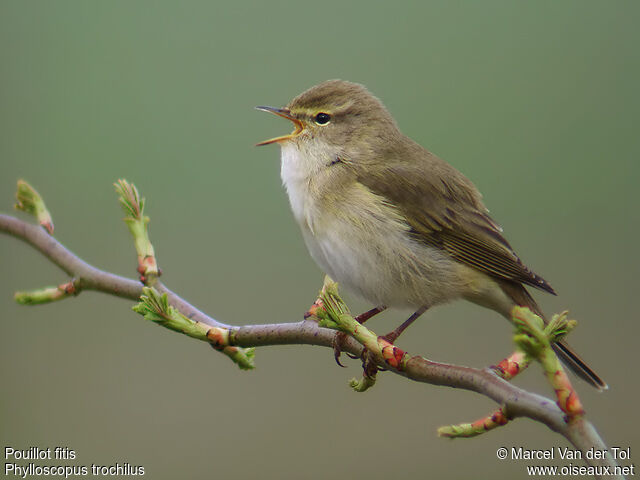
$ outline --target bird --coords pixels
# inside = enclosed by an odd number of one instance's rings
[[[411,308],[415,313],[386,337],[392,341],[429,308],[462,299],[493,310],[510,320],[514,306],[525,306],[544,319],[544,314],[526,287],[556,294],[552,286],[523,263],[503,235],[503,229],[490,216],[475,185],[454,167],[403,134],[385,105],[363,85],[343,80],[328,80],[312,87],[295,97],[284,108],[261,106],[256,108],[288,119],[295,126],[292,133],[261,142],[256,145],[280,144],[281,150],[281,176],[292,211],[310,255],[322,270],[345,288],[375,306],[358,318],[363,321],[387,308]],[[600,391],[608,386],[563,340],[552,344],[557,355],[574,373]]]

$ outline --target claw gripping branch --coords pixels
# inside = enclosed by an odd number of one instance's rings
[[[149,217],[144,215],[144,207],[145,199],[140,196],[136,187],[123,179],[119,179],[114,185],[119,196],[120,203],[126,215],[124,220],[133,236],[138,258],[138,270],[141,282],[147,285],[152,285],[160,274],[157,264],[154,249],[149,239],[148,230]]]
[[[344,332],[355,338],[365,349],[363,361],[363,376],[361,380],[352,379],[349,384],[354,390],[361,392],[366,390],[375,384],[376,376],[378,369],[371,358],[378,358],[396,370],[403,371],[409,358],[408,354],[360,324],[351,314],[347,306],[338,293],[338,284],[326,275],[319,298],[308,313],[317,317],[319,326]]]
[[[229,330],[217,327],[211,327],[202,323],[194,321],[183,315],[175,308],[169,304],[166,292],[161,295],[154,288],[144,287],[140,300],[132,309],[137,313],[143,315],[145,319],[150,320],[169,329],[182,333],[193,338],[207,342],[213,345],[215,349],[220,351],[227,356],[243,370],[254,369],[255,348],[242,348],[229,345]]]
[[[54,227],[51,216],[41,196],[33,187],[23,180],[18,180],[16,196],[17,202],[15,208],[35,216],[42,227],[51,235],[53,235]]]

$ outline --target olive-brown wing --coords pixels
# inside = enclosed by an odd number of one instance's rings
[[[471,183],[455,169],[441,161],[436,166],[443,170],[437,176],[427,168],[418,168],[408,164],[385,166],[356,172],[357,180],[376,194],[382,197],[403,215],[418,240],[441,249],[459,261],[497,278],[525,284],[555,294],[549,283],[526,267],[503,236],[500,226],[490,218],[477,190]]]

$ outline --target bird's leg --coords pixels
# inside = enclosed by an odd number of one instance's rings
[[[344,332],[337,332],[334,338],[333,343],[334,357],[336,362],[339,366],[344,367],[340,361],[340,357],[342,350],[342,346],[347,336]],[[388,307],[381,305],[367,311],[355,317],[355,320],[362,324],[372,317],[385,310]],[[346,354],[352,358],[359,358],[348,354],[349,353]]]
[[[361,324],[363,324],[369,319],[374,316],[383,311],[387,308],[385,305],[381,305],[356,316],[355,319],[357,321]]]
[[[415,312],[404,322],[393,331],[383,336],[389,343],[394,343],[397,338],[401,335],[403,331],[407,328],[419,317],[429,308],[428,305],[424,305]]]
[[[381,337],[390,343],[393,344],[397,338],[401,335],[403,331],[407,328],[430,307],[427,305],[423,305],[398,327],[391,332]],[[385,369],[375,366],[368,354],[366,347],[362,353],[363,368],[368,375],[371,376],[371,371],[384,371]]]

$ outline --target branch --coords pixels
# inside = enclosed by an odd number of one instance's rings
[[[43,229],[11,216],[0,214],[0,231],[25,242],[40,252],[72,279],[70,283],[48,289],[49,301],[79,294],[85,290],[100,292],[136,301],[142,301],[137,308],[157,322],[191,336],[210,342],[218,349],[244,347],[249,348],[271,345],[302,344],[323,346],[333,348],[336,332],[311,320],[292,323],[238,326],[227,325],[202,312],[156,279],[152,289],[144,289],[138,281],[103,271],[87,263],[66,248]],[[520,417],[526,417],[542,423],[552,430],[562,435],[585,455],[590,448],[603,449],[607,448],[592,425],[581,414],[570,418],[550,399],[514,386],[490,369],[479,369],[434,362],[420,356],[412,356],[390,344],[379,344],[380,337],[375,337],[376,344],[380,346],[382,354],[370,356],[372,366],[390,371],[414,381],[474,391],[496,401],[502,414],[492,419],[497,424]],[[363,355],[362,341],[371,351],[371,337],[367,338],[363,327],[364,338],[347,337],[341,344],[342,350],[357,356]],[[589,465],[597,467],[609,467],[612,473],[617,465],[609,454],[603,459],[586,459]],[[171,308],[178,316],[172,319],[168,313]],[[370,386],[364,378],[361,390]],[[612,478],[624,478],[621,474]]]

